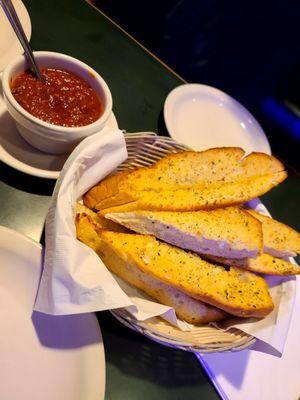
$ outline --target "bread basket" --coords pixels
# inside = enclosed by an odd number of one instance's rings
[[[206,353],[230,351],[238,351],[250,347],[257,339],[235,328],[225,330],[221,329],[214,324],[207,324],[200,326],[196,326],[190,331],[182,331],[159,317],[152,318],[145,321],[138,321],[132,317],[129,313],[122,309],[110,311],[121,323],[155,341],[170,347],[173,347],[187,351],[199,353]],[[125,133],[125,139],[128,152],[128,159],[119,166],[117,170],[120,171],[138,167],[149,166],[166,155],[190,149],[177,143],[172,138],[158,136],[153,133],[134,133],[136,134]]]

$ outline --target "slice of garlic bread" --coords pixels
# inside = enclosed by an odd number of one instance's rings
[[[273,303],[264,279],[250,272],[234,267],[226,268],[208,263],[196,255],[165,243],[160,242],[151,235],[126,234],[103,231],[101,235],[101,240],[116,253],[130,264],[155,278],[184,292],[192,297],[222,309],[227,312],[237,316],[246,317],[263,317],[273,310]]]
[[[91,189],[84,197],[85,204],[91,208],[99,210],[130,204],[130,210],[137,210],[189,211],[214,208],[241,204],[265,193],[285,179],[287,175],[282,164],[274,157],[261,153],[252,153],[246,156],[241,148],[213,148],[202,152],[187,151],[168,155],[149,167],[140,168],[133,171],[127,171],[108,177]]]
[[[206,211],[184,212],[142,211],[136,211],[124,213],[110,213],[105,215],[106,218],[120,224],[138,233],[152,235],[166,242],[195,252],[230,258],[240,258],[255,257],[262,251],[262,232],[261,223],[244,210],[237,207],[228,207],[228,208]]]

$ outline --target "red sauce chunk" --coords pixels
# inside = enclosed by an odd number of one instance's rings
[[[18,103],[29,113],[38,118],[51,124],[67,127],[76,127],[88,125],[96,121],[103,114],[103,106],[95,90],[86,82],[81,78],[67,71],[45,68],[40,70],[45,80],[44,83],[40,81],[28,70],[17,76],[11,83],[11,92]]]

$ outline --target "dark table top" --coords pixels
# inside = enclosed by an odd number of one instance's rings
[[[66,53],[82,60],[98,71],[108,83],[112,92],[114,103],[114,112],[118,121],[119,127],[130,132],[151,131],[166,134],[162,113],[163,103],[168,93],[183,82],[174,74],[94,8],[82,0],[39,0],[24,0],[30,15],[32,24],[32,47],[36,50],[46,50]],[[159,345],[124,327],[107,312],[98,313],[105,345],[107,382],[106,387],[106,399],[173,399],[219,399],[217,395],[201,367],[192,354]],[[0,224],[10,227],[40,242],[46,215],[55,182],[30,176],[17,171],[1,163],[0,202]],[[263,201],[273,215],[300,230],[299,207],[299,178],[291,170],[290,177],[281,185],[263,197]]]

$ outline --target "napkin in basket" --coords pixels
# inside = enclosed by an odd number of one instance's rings
[[[75,218],[75,206],[78,199],[98,180],[103,178],[112,171],[128,157],[123,133],[119,130],[108,128],[104,128],[101,132],[85,139],[80,143],[68,158],[57,181],[46,220],[46,244],[44,266],[35,305],[35,310],[54,315],[72,314],[111,309],[127,306],[132,304],[130,300],[121,289],[99,258],[93,251],[76,239]]]

